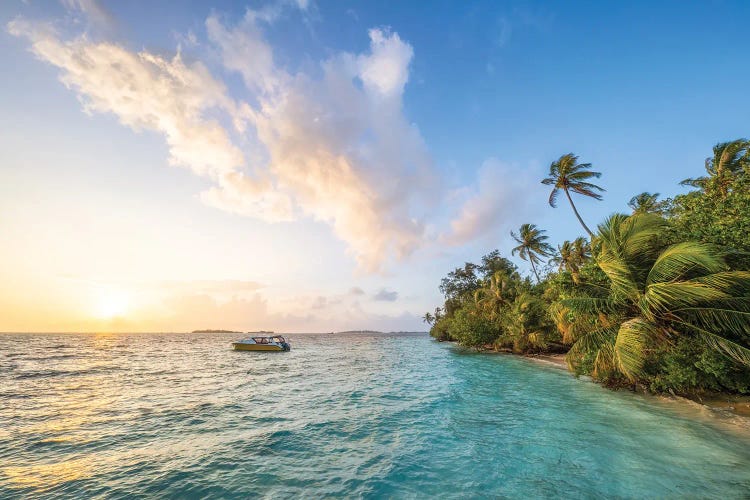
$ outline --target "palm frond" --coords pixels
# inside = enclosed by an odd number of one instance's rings
[[[593,198],[597,200],[602,200],[603,196],[589,189],[588,189],[574,185],[571,185],[569,188],[570,190],[582,195]]]
[[[697,178],[688,178],[683,180],[678,183],[683,186],[687,186],[699,188],[703,188],[706,186],[708,179],[707,177],[701,177]]]
[[[724,306],[692,307],[686,307],[673,310],[670,313],[680,319],[678,321],[690,323],[710,331],[728,332],[750,341],[750,305],[750,296],[742,299],[745,304],[734,303],[734,304],[729,303]]]
[[[569,173],[567,177],[572,180],[581,181],[586,179],[595,178],[601,178],[601,172],[581,170]],[[581,164],[576,167],[583,167],[590,168],[592,164]]]
[[[607,373],[616,369],[615,362],[615,357],[614,344],[611,342],[607,342],[600,345],[599,349],[596,352],[596,356],[594,360],[592,374],[596,378],[603,378]]]
[[[585,297],[576,297],[574,298],[570,298],[560,301],[561,304],[575,314],[595,315],[601,313],[610,313],[616,310],[619,303],[610,297],[605,298]]]
[[[691,279],[689,282],[701,284],[712,287],[734,296],[741,296],[750,294],[750,271],[724,271]]]
[[[566,355],[566,362],[571,370],[575,369],[575,362],[587,353],[598,352],[606,343],[613,344],[617,331],[615,328],[604,328],[591,331],[581,337],[575,342]]]
[[[614,346],[617,369],[633,382],[644,374],[645,352],[645,346],[650,338],[657,334],[657,329],[653,323],[640,317],[636,317],[622,323],[618,331]]]
[[[601,254],[597,260],[599,267],[607,276],[611,283],[610,287],[612,294],[616,297],[622,298],[627,297],[634,298],[638,296],[640,290],[637,274],[628,264],[627,260],[611,254]]]
[[[653,283],[647,286],[643,298],[643,302],[650,311],[657,313],[661,313],[676,308],[696,306],[706,302],[731,298],[731,296],[720,289],[701,283],[684,281],[679,282]]]
[[[672,281],[689,277],[690,273],[698,271],[706,273],[716,273],[726,268],[722,257],[714,249],[711,245],[697,242],[684,242],[672,245],[663,251],[656,260],[647,276],[647,283],[652,283]]]
[[[559,190],[558,188],[554,188],[551,192],[549,197],[548,202],[551,207],[556,207],[557,199],[557,198],[559,194]]]
[[[574,183],[571,183],[571,186],[575,185],[574,186],[580,189],[582,188],[585,189],[595,191],[605,192],[606,190],[603,188],[597,185],[591,183],[578,181]]]
[[[750,348],[749,348],[706,329],[697,326],[693,324],[682,322],[677,322],[683,327],[696,334],[711,348],[724,354],[734,360],[740,363],[750,367]]]

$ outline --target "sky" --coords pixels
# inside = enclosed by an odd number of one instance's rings
[[[298,332],[354,329],[423,330],[422,315],[440,305],[439,280],[452,269],[498,248],[507,257],[514,245],[509,232],[527,221],[545,229],[554,245],[584,234],[568,205],[548,206],[548,188],[540,184],[551,162],[570,151],[602,173],[603,201],[575,199],[583,218],[593,226],[613,212],[626,212],[629,197],[646,190],[667,197],[684,192],[678,181],[700,175],[714,143],[747,136],[749,64],[745,23],[750,3],[724,1],[688,2],[355,2],[314,0],[125,2],[100,0],[10,0],[0,3],[0,233],[0,331],[181,331],[205,328]],[[529,267],[513,258],[525,274]]]

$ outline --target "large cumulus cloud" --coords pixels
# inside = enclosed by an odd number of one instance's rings
[[[146,51],[135,52],[113,42],[92,40],[84,34],[65,38],[50,26],[18,19],[8,25],[9,32],[28,39],[36,57],[60,68],[60,80],[77,93],[87,113],[114,113],[125,126],[162,133],[169,148],[169,164],[185,167],[212,181],[213,186],[200,195],[205,203],[224,210],[273,222],[309,217],[329,224],[336,236],[344,241],[362,269],[377,271],[392,258],[402,258],[415,250],[423,240],[424,218],[437,179],[419,131],[403,114],[403,96],[414,51],[409,44],[387,29],[369,30],[370,49],[362,54],[338,53],[320,63],[320,74],[293,73],[278,65],[262,30],[274,16],[249,10],[241,22],[233,26],[212,15],[206,22],[207,41],[218,54],[226,72],[240,74],[245,84],[244,95],[232,97],[221,79],[199,61],[186,62],[179,52],[169,58]]]

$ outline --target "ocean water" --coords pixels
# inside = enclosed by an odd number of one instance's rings
[[[291,353],[251,353],[230,351],[231,335],[181,334],[147,334],[25,335],[0,334],[0,497],[131,498],[143,497],[228,498],[363,497],[367,498],[572,497],[740,498],[750,496],[750,440],[634,394],[608,391],[558,369],[515,357],[472,354],[423,336],[327,335],[291,335]]]

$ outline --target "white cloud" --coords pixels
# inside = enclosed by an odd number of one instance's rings
[[[480,237],[497,236],[524,222],[533,212],[535,206],[539,205],[541,186],[537,177],[527,170],[520,167],[503,163],[495,159],[489,159],[484,162],[478,173],[476,184],[473,190],[468,190],[469,194],[456,218],[450,222],[450,231],[440,236],[440,242],[452,245],[460,245]]]
[[[396,33],[392,34],[379,29],[370,29],[369,34],[371,41],[371,53],[359,56],[357,61],[359,68],[360,77],[366,88],[387,97],[401,95],[408,80],[408,67],[413,56],[413,48],[408,44],[403,42]]]
[[[200,175],[218,176],[222,173],[230,172],[243,164],[243,154],[232,143],[228,135],[218,122],[204,117],[207,110],[217,108],[238,116],[234,102],[226,96],[223,84],[212,77],[201,63],[185,64],[179,54],[168,60],[146,52],[134,53],[110,43],[92,43],[84,36],[65,42],[58,39],[52,30],[43,26],[34,26],[22,21],[12,21],[8,28],[13,35],[26,35],[32,42],[32,50],[39,58],[63,69],[60,81],[77,92],[86,112],[114,113],[123,124],[137,130],[142,129],[156,130],[163,133],[169,146],[171,164],[187,166]]]
[[[241,74],[246,85],[253,91],[270,92],[275,90],[281,82],[279,80],[283,74],[276,70],[271,47],[264,41],[262,33],[256,21],[259,17],[258,11],[248,10],[243,20],[235,30],[226,30],[216,15],[210,17],[205,21],[209,40],[221,48],[222,61],[225,67]],[[267,22],[277,15],[267,14],[262,16]]]
[[[220,49],[223,59],[229,68],[241,74],[249,90],[258,91],[259,109],[253,115],[258,139],[269,154],[268,172],[273,175],[279,188],[289,192],[303,213],[330,224],[336,235],[345,241],[361,266],[370,271],[378,270],[391,257],[401,258],[409,254],[420,244],[424,229],[420,214],[412,210],[415,200],[429,198],[428,193],[434,184],[430,160],[419,132],[406,119],[402,111],[402,95],[413,50],[397,36],[376,29],[370,31],[371,45],[369,53],[357,56],[342,53],[322,63],[323,78],[315,79],[301,73],[292,75],[273,65],[270,48],[261,49],[262,42],[252,16],[245,16],[243,22],[234,29],[225,28],[215,17],[208,20],[209,34]],[[258,61],[252,57],[238,58],[237,54],[247,54],[249,46],[262,56]]]
[[[259,11],[249,10],[238,26],[228,28],[214,15],[205,21],[209,40],[217,50],[226,69],[240,74],[249,92],[244,101],[231,98],[224,83],[212,75],[201,62],[185,62],[179,52],[169,59],[146,51],[132,52],[116,44],[92,41],[84,35],[66,40],[48,26],[17,20],[7,25],[12,34],[28,38],[35,56],[60,68],[62,82],[77,93],[87,112],[114,113],[125,126],[161,132],[169,146],[169,164],[183,166],[213,181],[215,185],[200,195],[206,204],[231,212],[275,222],[307,216],[328,223],[339,238],[345,241],[362,269],[376,272],[392,259],[405,257],[423,243],[425,214],[435,201],[436,176],[420,133],[403,115],[402,99],[414,50],[395,33],[378,29],[369,30],[370,50],[360,55],[340,53],[321,63],[322,78],[300,73],[293,74],[278,65],[258,23],[274,21],[282,4],[278,3]],[[238,135],[252,150],[248,152],[239,147]]]
[[[246,161],[243,153],[233,141],[229,130],[209,114],[216,111],[223,112],[233,124],[236,132],[244,132],[251,112],[246,104],[238,103],[228,96],[225,85],[213,77],[201,62],[186,63],[178,52],[171,60],[143,51],[135,53],[111,43],[94,43],[84,35],[64,42],[50,26],[15,20],[7,25],[11,34],[28,37],[32,44],[32,50],[37,57],[62,69],[60,79],[65,85],[77,92],[86,112],[113,113],[125,125],[137,130],[151,130],[163,133],[169,148],[169,164],[190,168],[196,174],[212,179],[220,189],[215,188],[203,193],[202,199],[209,204],[269,221],[292,220],[292,203],[286,195],[275,190],[271,179],[262,171],[253,177],[244,172]]]

